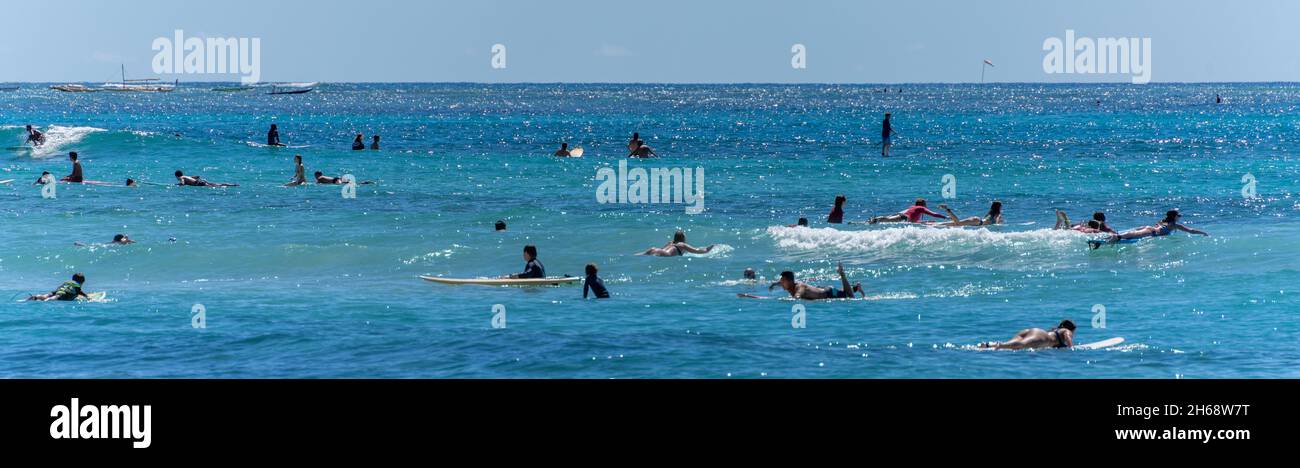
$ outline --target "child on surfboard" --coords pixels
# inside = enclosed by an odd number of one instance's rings
[[[523,272],[506,276],[505,278],[514,279],[535,279],[546,278],[545,269],[541,262],[537,259],[538,253],[535,245],[526,245],[523,250],[523,257],[526,262],[525,268]]]
[[[854,299],[857,293],[861,293],[863,298],[867,296],[860,283],[850,285],[842,263],[838,264],[837,271],[841,279],[842,289],[837,289],[833,287],[819,287],[796,281],[794,272],[788,271],[782,272],[779,281],[770,285],[769,291],[779,286],[789,293],[794,299],[805,300]]]
[[[49,293],[29,296],[26,300],[41,302],[54,300],[63,301],[72,301],[82,297],[90,298],[82,289],[83,285],[86,280],[82,273],[75,273],[70,281],[63,283],[60,287]]]
[[[585,268],[586,278],[583,287],[583,298],[587,300],[589,290],[596,299],[607,299],[611,297],[604,285],[602,280],[597,276],[598,268],[594,263],[590,263]]]

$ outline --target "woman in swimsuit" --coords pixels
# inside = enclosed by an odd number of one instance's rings
[[[705,254],[711,252],[715,245],[710,245],[702,249],[692,246],[686,242],[686,236],[683,230],[678,230],[675,234],[673,240],[661,248],[651,248],[638,255],[647,256],[670,257],[681,256],[687,253],[696,254]]]
[[[985,217],[973,217],[964,219],[960,219],[947,205],[941,204],[940,208],[946,211],[951,221],[934,224],[940,227],[955,227],[978,226],[995,225],[1003,223],[1002,210],[1002,203],[999,201],[994,201]]]
[[[1063,211],[1057,209],[1056,214],[1057,220],[1053,230],[1072,230],[1087,234],[1096,234],[1105,232],[1105,224],[1101,221],[1094,219],[1084,223],[1076,225],[1072,224],[1067,214]]]
[[[1049,330],[1034,328],[1020,331],[1017,335],[1008,341],[1000,342],[988,342],[979,344],[979,348],[1016,350],[1027,349],[1067,349],[1073,347],[1073,335],[1077,326],[1070,320],[1063,320],[1057,327]]]
[[[1114,243],[1121,240],[1140,239],[1151,237],[1163,237],[1171,234],[1176,230],[1198,235],[1208,236],[1208,233],[1198,230],[1186,227],[1177,222],[1181,217],[1181,213],[1177,210],[1171,210],[1166,213],[1166,217],[1161,221],[1154,225],[1137,228],[1126,232],[1113,235],[1108,242]]]
[[[843,208],[847,200],[846,195],[840,195],[835,198],[834,207],[832,211],[828,216],[827,222],[831,224],[839,224],[843,223],[844,214],[844,210]]]

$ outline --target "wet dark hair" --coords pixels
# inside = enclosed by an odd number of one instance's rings
[[[180,177],[183,176],[183,172],[181,170],[177,170],[174,174],[176,177]]]
[[[1106,223],[1106,215],[1102,212],[1097,212],[1093,214],[1093,219],[1102,223]]]
[[[743,273],[743,277],[747,279],[755,279],[756,277],[756,272],[751,268],[747,268]]]
[[[598,270],[597,265],[593,263],[586,264],[585,271],[586,275],[593,276],[597,274]]]
[[[127,238],[127,236],[123,234],[118,234],[114,236],[113,241],[114,242],[119,242]]]
[[[674,235],[673,240],[674,243],[679,243],[686,242],[686,236],[683,230],[678,229]]]
[[[1096,220],[1090,220],[1087,224],[1088,227],[1094,229],[1101,229],[1103,225],[1103,223]]]
[[[74,273],[73,277],[72,275],[72,280],[80,284],[85,282],[85,278],[84,274],[80,273]]]
[[[294,157],[296,161],[300,161],[302,160],[302,156],[300,155],[295,155]]]
[[[1077,327],[1073,321],[1066,319],[1061,322],[1058,326],[1058,328],[1068,330],[1072,332],[1076,331]]]
[[[372,140],[378,140],[380,139],[380,135],[372,135]]]
[[[129,178],[127,179],[126,180],[126,185],[130,186],[131,185],[135,184],[136,181],[134,179],[130,178]]]
[[[990,207],[988,214],[989,217],[994,218],[1001,215],[1002,211],[1002,202],[998,201],[993,201]]]
[[[927,204],[926,200],[922,198],[917,198],[914,204],[916,206],[920,206],[925,207]]]
[[[69,157],[74,160],[78,159],[79,156],[77,152],[74,151],[69,153]]]
[[[317,177],[319,177],[323,175],[323,172],[321,171],[317,171],[313,174]]]
[[[498,220],[495,224],[495,230],[499,231],[503,231],[506,230],[506,224],[504,220]]]
[[[780,279],[791,281],[791,282],[795,281],[795,274],[791,271],[783,271],[780,275]]]
[[[797,225],[805,227],[809,226],[809,222],[807,218],[799,218]]]
[[[632,137],[632,141],[640,141],[640,137],[639,132],[634,132],[633,136]]]
[[[562,143],[561,150],[569,148],[567,143]]]
[[[840,209],[847,200],[847,197],[844,195],[838,195],[835,199],[835,206]]]
[[[526,245],[523,250],[527,254],[534,259],[538,258],[537,249],[535,245]]]
[[[1179,217],[1181,217],[1181,213],[1177,209],[1173,210],[1168,210],[1163,221],[1166,222],[1172,223],[1176,222]]]
[[[278,128],[276,124],[272,123],[274,124],[271,124],[271,129],[273,130]]]

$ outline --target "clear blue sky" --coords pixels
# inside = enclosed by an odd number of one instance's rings
[[[123,62],[132,76],[151,76],[152,41],[180,28],[195,36],[261,37],[263,81],[681,82],[805,82],[872,83],[978,81],[983,58],[994,61],[988,81],[1050,82],[1071,81],[1129,81],[1125,76],[1048,75],[1042,71],[1042,41],[1074,28],[1082,37],[1152,37],[1153,81],[1300,81],[1300,2],[1283,0],[1210,1],[1206,0],[975,1],[669,0],[499,0],[227,0],[206,2],[167,0],[61,0],[57,2],[12,2],[4,7],[8,20],[0,33],[0,81],[103,81],[115,78]],[[497,42],[507,45],[508,68],[496,71],[490,67],[490,47]],[[797,42],[807,45],[808,69],[792,70],[790,47]],[[183,81],[231,80],[235,77],[178,76]]]

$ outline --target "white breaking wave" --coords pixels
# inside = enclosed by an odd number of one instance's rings
[[[807,254],[827,254],[832,256],[870,261],[911,260],[920,259],[934,263],[1012,269],[1051,267],[1077,263],[1085,257],[1089,236],[1073,231],[1042,229],[1038,230],[1005,232],[980,228],[942,228],[918,226],[906,226],[856,231],[846,231],[829,228],[769,227],[766,232],[781,250],[794,255]]]
[[[80,142],[87,136],[93,133],[103,132],[108,130],[92,127],[67,127],[54,125],[43,129],[37,129],[43,132],[45,139],[45,144],[32,150],[32,158],[43,158],[61,154],[65,148]]]

